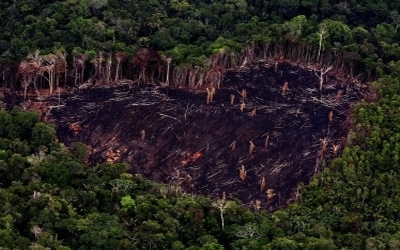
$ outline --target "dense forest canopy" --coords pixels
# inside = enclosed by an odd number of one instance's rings
[[[251,212],[222,196],[215,201],[178,192],[127,173],[125,164],[101,164],[91,167],[87,166],[89,152],[85,145],[78,143],[69,149],[56,141],[54,128],[45,124],[33,113],[0,111],[0,247],[10,249],[400,249],[399,205],[400,201],[399,157],[400,63],[400,24],[400,1],[330,1],[326,0],[218,1],[145,1],[83,0],[50,1],[23,0],[19,1],[0,1],[0,52],[1,86],[14,89],[34,89],[47,88],[52,92],[57,86],[78,85],[89,80],[96,85],[123,79],[191,86],[189,75],[195,72],[197,79],[207,78],[210,83],[225,69],[268,58],[275,62],[285,59],[318,67],[333,66],[348,77],[366,81],[376,80],[365,100],[353,108],[349,121],[351,130],[346,140],[347,145],[340,157],[313,179],[308,187],[298,185],[299,201],[282,210],[269,215],[256,206]]]
[[[271,58],[277,61],[285,59],[323,65],[333,65],[349,77],[356,77],[366,82],[391,71],[388,64],[399,60],[399,47],[400,7],[399,1],[330,1],[326,0],[306,1],[289,0],[257,1],[189,1],[185,0],[157,1],[73,0],[63,1],[30,1],[1,1],[0,67],[2,74],[0,85],[36,88],[50,88],[50,94],[56,86],[68,84],[78,85],[89,79],[98,84],[115,81],[124,78],[146,82],[160,81],[177,85],[190,85],[187,80],[194,75],[202,82],[209,83],[215,79],[205,79],[211,69],[217,70],[239,66],[261,59]],[[150,48],[157,53],[142,53],[144,48]]]

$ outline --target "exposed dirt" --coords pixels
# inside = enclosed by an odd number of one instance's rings
[[[350,105],[362,97],[360,87],[343,84],[329,76],[320,94],[318,77],[311,71],[294,67],[288,64],[281,64],[276,74],[273,69],[258,66],[243,72],[227,72],[219,89],[210,104],[206,104],[207,91],[203,90],[190,90],[143,86],[137,87],[126,85],[85,89],[68,96],[62,96],[64,107],[52,109],[52,119],[57,125],[57,132],[60,139],[68,145],[79,140],[93,147],[92,162],[126,162],[130,164],[132,173],[139,173],[153,180],[170,183],[172,188],[179,185],[187,191],[215,196],[219,196],[224,192],[231,198],[236,198],[247,204],[254,204],[256,200],[262,201],[262,206],[272,210],[278,208],[295,198],[297,184],[302,183],[307,184],[311,177],[335,157],[334,147],[339,146],[346,135],[345,123]],[[240,109],[243,88],[247,91],[243,113]],[[288,81],[288,90],[283,95],[283,84]],[[53,106],[59,104],[57,98],[53,98],[50,102]],[[254,151],[250,154],[250,141],[255,145]],[[235,96],[234,105],[230,104],[231,95]]]

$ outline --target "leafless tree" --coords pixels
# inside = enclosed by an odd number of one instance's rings
[[[319,78],[319,81],[320,91],[322,91],[323,84],[324,82],[324,78],[327,73],[334,67],[330,66],[327,67],[324,66],[322,67],[318,70],[314,70],[314,74]]]
[[[42,61],[43,63],[39,70],[41,76],[42,76],[48,81],[49,85],[49,95],[53,94],[54,89],[55,85],[55,65],[58,63],[59,59],[57,55],[53,54],[50,54],[42,56]]]
[[[85,70],[86,62],[88,58],[87,55],[83,54],[78,54],[74,56],[73,64],[75,72],[74,74],[75,80],[76,81],[74,83],[76,87],[79,84],[83,83],[84,79],[84,74]]]
[[[33,53],[34,54],[29,54],[25,60],[21,62],[20,63],[18,67],[18,71],[22,76],[22,85],[24,89],[24,99],[26,99],[27,95],[27,90],[30,85],[32,83],[37,94],[40,94],[36,85],[36,81],[40,73],[40,69],[42,66],[43,61],[39,51],[38,50]]]
[[[114,81],[117,82],[120,80],[120,75],[122,75],[120,71],[121,71],[121,65],[122,59],[123,61],[126,57],[126,55],[125,54],[121,52],[117,52],[115,55],[115,60],[116,58],[117,63],[115,71],[115,76]]]
[[[106,79],[106,83],[110,83],[111,79],[111,75],[112,61],[112,53],[110,52],[108,53],[108,57],[107,59],[105,71]]]
[[[152,79],[148,76],[148,70],[151,64],[153,63],[157,64],[160,63],[161,59],[160,55],[154,50],[150,48],[139,48],[135,55],[132,62],[139,67],[139,77],[138,81],[141,82],[147,82]],[[186,73],[185,76],[186,78]]]
[[[226,210],[227,209],[231,206],[232,203],[228,201],[227,201],[225,193],[223,193],[222,198],[217,200],[218,201],[213,202],[212,204],[214,207],[219,209],[220,213],[221,223],[221,227],[224,232],[225,229],[224,215]]]

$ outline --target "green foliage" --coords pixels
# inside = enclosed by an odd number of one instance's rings
[[[39,118],[35,113],[31,112],[16,112],[16,111],[8,113],[6,111],[0,110],[0,137],[8,139],[31,140],[32,138],[32,130],[34,125],[39,122]]]
[[[287,51],[293,51],[292,57],[300,45],[302,51],[305,45],[311,54],[315,54],[319,43],[318,33],[322,23],[326,28],[326,35],[322,42],[323,53],[332,54],[340,61],[351,64],[355,73],[361,73],[368,69],[368,79],[374,79],[382,73],[383,68],[363,60],[370,57],[376,63],[380,58],[384,65],[400,59],[396,45],[400,38],[397,32],[400,26],[399,5],[396,1],[380,1],[376,3],[351,1],[336,3],[326,0],[318,1],[314,0],[250,1],[223,1],[217,0],[212,2],[179,0],[165,1],[154,0],[150,2],[140,0],[136,2],[108,0],[57,1],[41,2],[24,0],[12,5],[4,0],[0,7],[0,16],[4,17],[0,37],[0,68],[10,69],[0,81],[1,87],[9,83],[22,87],[18,77],[13,72],[17,71],[16,63],[26,59],[27,55],[39,49],[43,55],[52,53],[63,47],[71,72],[79,67],[73,59],[78,52],[87,54],[88,58],[84,63],[84,81],[93,73],[92,60],[97,56],[99,51],[110,52],[122,52],[129,56],[123,63],[122,78],[136,78],[138,72],[133,73],[128,70],[131,59],[138,47],[150,46],[159,52],[172,57],[173,66],[199,66],[207,69],[207,59],[212,54],[224,51],[232,54],[241,52],[246,46],[250,46],[255,50],[269,50],[257,55],[277,52],[271,42],[279,48],[284,44]],[[75,81],[76,76],[68,74],[67,79],[68,84]],[[10,135],[15,138],[20,136],[13,131]],[[227,67],[236,66],[236,63],[227,63]],[[308,54],[303,56],[305,60],[310,60]],[[44,80],[44,76],[39,76],[38,82]],[[161,75],[159,80],[166,77]]]
[[[0,229],[0,246],[1,246],[5,248],[12,248],[14,245],[14,240],[12,236],[13,236],[11,231],[6,230],[2,229]]]
[[[55,141],[56,136],[55,129],[43,123],[36,123],[33,128],[32,131],[32,145],[36,147],[48,145],[52,145],[50,144]]]
[[[88,163],[90,155],[90,150],[88,146],[80,142],[73,143],[71,151],[71,152],[76,158],[79,162],[84,163],[82,164]]]
[[[78,219],[75,224],[76,228],[79,233],[79,246],[91,246],[92,249],[116,249],[119,244],[119,240],[124,236],[124,232],[122,226],[118,221],[118,219],[116,216],[108,214],[103,214],[93,213],[88,215],[84,218]]]
[[[286,238],[278,238],[272,241],[270,245],[272,249],[281,250],[294,250],[299,249],[299,246],[295,241],[285,237]]]
[[[215,41],[215,42],[210,45],[209,50],[211,54],[214,54],[226,51],[228,50],[239,51],[242,47],[240,44],[230,39],[227,39],[222,37],[218,37]]]
[[[98,164],[99,173],[99,177],[103,180],[108,181],[119,178],[120,176],[128,170],[128,165],[123,163],[112,164],[104,163],[99,165]]]
[[[374,249],[399,246],[400,238],[395,234],[400,228],[397,218],[400,208],[397,204],[400,200],[397,177],[398,169],[397,158],[399,133],[397,108],[400,104],[398,80],[386,76],[376,83],[379,87],[378,92],[382,98],[376,103],[361,102],[355,109],[352,144],[343,150],[341,158],[336,160],[303,191],[301,201],[271,215],[251,212],[232,201],[223,200],[212,202],[205,198],[188,195],[167,195],[163,186],[158,186],[140,177],[126,173],[129,167],[125,164],[102,164],[92,167],[84,166],[88,161],[89,149],[82,143],[73,144],[70,153],[65,146],[55,143],[54,128],[39,122],[36,115],[4,112],[0,116],[6,126],[2,126],[2,131],[14,131],[11,137],[3,132],[0,142],[2,148],[0,152],[1,182],[5,189],[0,194],[0,232],[3,245],[8,247],[73,249],[85,246],[91,249],[146,248],[189,249],[336,249],[340,247]],[[220,38],[210,48],[227,50],[235,46],[233,41]],[[31,225],[27,232],[19,230],[21,223]],[[32,238],[31,232],[35,232],[36,237]]]
[[[46,165],[40,168],[40,174],[44,180],[44,181],[48,183],[57,185],[62,187],[66,186],[69,182],[71,177],[71,172],[66,169],[63,164],[56,164],[54,163],[47,166]]]
[[[134,208],[136,204],[134,200],[130,195],[125,195],[127,196],[122,197],[121,202],[121,206],[122,206],[121,210],[124,212],[128,212],[127,211]]]
[[[215,243],[209,243],[204,245],[199,249],[202,250],[224,250],[224,248],[221,244]]]
[[[236,64],[239,53],[250,44],[256,53],[268,55],[270,47],[297,54],[296,47],[307,52],[310,58],[320,43],[323,51],[331,51],[334,57],[352,66],[367,79],[381,78],[373,83],[374,88],[366,94],[366,101],[353,107],[347,144],[340,157],[326,167],[325,171],[312,179],[308,187],[304,189],[298,202],[272,214],[251,212],[231,201],[225,203],[211,202],[208,198],[167,193],[164,187],[126,173],[128,166],[124,164],[102,164],[87,167],[91,150],[83,143],[75,143],[70,149],[56,143],[54,128],[40,122],[37,113],[0,110],[0,246],[13,249],[253,249],[397,249],[400,245],[400,185],[399,181],[400,167],[400,70],[399,1],[350,1],[344,2],[307,0],[261,1],[188,1],[184,0],[158,1],[73,0],[44,2],[23,0],[13,2],[1,1],[0,66],[3,72],[0,84],[20,88],[23,77],[15,77],[16,65],[38,48],[45,54],[64,51],[70,67],[76,63],[73,59],[81,58],[85,67],[82,80],[86,80],[94,69],[91,62],[99,56],[98,51],[122,52],[128,56],[122,66],[125,78],[134,75],[128,65],[139,46],[151,46],[172,59],[172,66],[209,68],[211,56],[228,62],[228,67]]]

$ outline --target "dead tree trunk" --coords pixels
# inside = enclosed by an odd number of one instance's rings
[[[116,68],[114,81],[116,82],[120,80],[121,63],[121,61],[125,58],[125,54],[120,52],[119,52],[115,54],[115,58],[117,61],[117,63]]]
[[[167,56],[162,56],[162,60],[166,62],[167,63],[167,67],[165,79],[165,84],[168,85],[169,85],[169,82],[170,78],[169,80],[170,70],[170,66],[172,58],[166,57]]]
[[[320,67],[322,68],[318,71],[314,71],[314,73],[319,79],[320,92],[321,91],[322,91],[323,84],[324,82],[324,78],[327,73],[334,67],[330,66],[328,67]]]
[[[106,82],[107,84],[110,83],[111,79],[111,75],[112,59],[112,54],[113,53],[109,52],[107,60],[105,72],[106,76]]]

